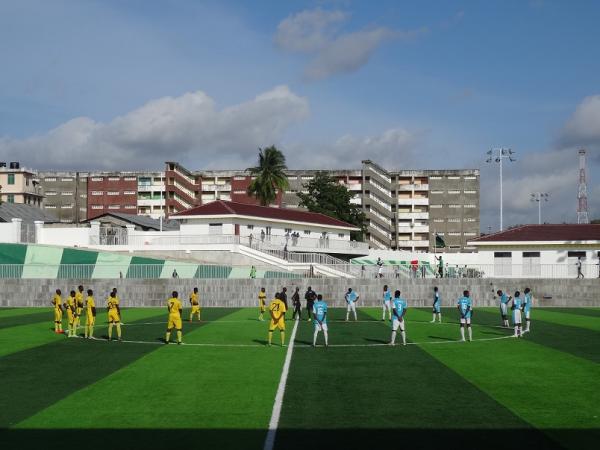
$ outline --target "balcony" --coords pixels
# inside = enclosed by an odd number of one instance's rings
[[[429,246],[429,241],[427,240],[399,240],[395,242],[398,247],[411,247],[428,248]]]
[[[429,189],[429,185],[427,184],[406,184],[402,185],[398,185],[398,191],[428,191]]]
[[[406,225],[400,225],[399,223],[398,228],[398,233],[428,233],[429,231],[429,225],[412,225],[414,226]]]
[[[231,185],[210,184],[202,184],[202,190],[203,192],[210,191],[216,191],[220,192],[225,191],[231,191]]]
[[[423,205],[425,206],[429,204],[429,199],[427,198],[398,198],[397,200],[397,204],[400,205],[406,206],[407,205],[419,205],[419,206]]]
[[[398,212],[397,215],[398,219],[429,219],[429,212]]]

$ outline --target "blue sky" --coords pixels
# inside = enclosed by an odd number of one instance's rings
[[[545,220],[570,222],[575,219],[577,183],[577,147],[588,148],[590,209],[593,217],[600,217],[600,190],[596,173],[600,165],[600,54],[599,3],[590,1],[459,1],[455,2],[341,1],[63,1],[0,1],[0,157],[38,168],[99,169],[159,169],[165,159],[176,159],[193,168],[243,168],[253,163],[257,148],[275,143],[286,153],[290,168],[356,168],[365,157],[391,168],[482,168],[482,229],[497,228],[497,168],[485,165],[485,151],[493,146],[508,146],[517,151],[518,161],[505,170],[505,224],[533,222],[537,219],[536,206],[527,200],[531,191],[551,192]]]

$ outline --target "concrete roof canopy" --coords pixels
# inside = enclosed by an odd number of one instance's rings
[[[156,219],[146,216],[122,213],[114,212],[109,212],[87,220],[85,222],[99,221],[103,218],[108,217],[113,217],[145,229],[160,230],[160,219]],[[163,220],[163,231],[174,231],[179,230],[179,223],[171,220]]]
[[[489,243],[516,242],[570,242],[593,241],[600,241],[600,224],[545,224],[541,225],[525,225],[508,230],[480,237],[471,241],[475,245]]]
[[[37,221],[42,221],[45,223],[56,223],[60,221],[55,216],[40,208],[25,204],[17,204],[4,202],[0,204],[0,222],[11,222],[13,218],[20,218],[23,222],[30,223]]]

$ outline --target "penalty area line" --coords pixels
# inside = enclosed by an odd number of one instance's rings
[[[263,449],[266,450],[273,450],[274,445],[283,402],[292,355],[294,346],[296,333],[299,321],[296,321],[293,328],[289,343],[283,368],[274,403],[268,430]]]

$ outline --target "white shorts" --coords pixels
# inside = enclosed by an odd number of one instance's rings
[[[385,300],[382,306],[383,309],[386,310],[384,309],[390,310],[391,308],[391,301],[387,300],[386,302]]]
[[[502,317],[507,315],[507,304],[503,303],[500,303],[500,308]]]
[[[469,317],[465,318],[460,318],[460,323],[463,324],[471,324],[471,318]]]
[[[328,327],[327,323],[319,324],[318,321],[315,320],[314,322],[316,331],[324,331],[324,332],[328,331]]]
[[[516,309],[512,311],[512,315],[513,323],[517,324],[521,323],[521,311],[520,309]]]
[[[397,331],[398,328],[400,328],[400,331],[405,331],[405,329],[404,320],[401,321],[394,317],[392,323],[392,329],[393,331]]]
[[[356,312],[356,306],[355,302],[352,302],[347,304],[347,311],[349,312],[351,311]]]

